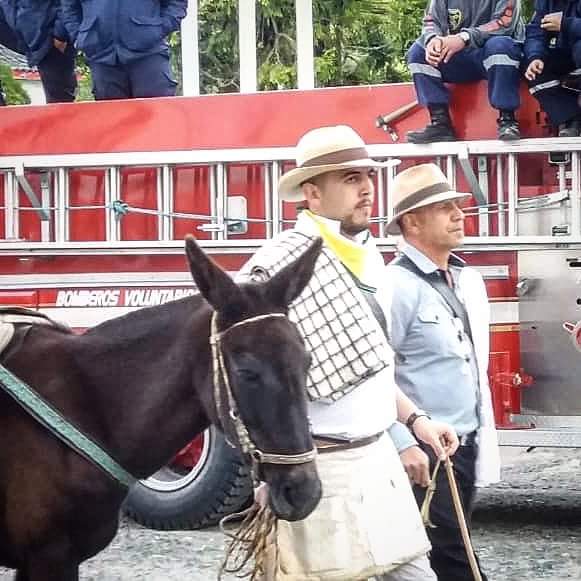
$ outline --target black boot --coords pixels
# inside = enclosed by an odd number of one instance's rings
[[[427,125],[425,129],[418,131],[411,131],[407,133],[407,140],[411,143],[423,144],[435,142],[448,141],[455,141],[456,137],[452,126],[448,108],[445,106],[429,106],[431,122]]]
[[[497,119],[498,131],[498,139],[505,141],[519,140],[521,136],[518,123],[515,117],[514,111],[506,110],[501,110],[499,118]]]
[[[558,137],[578,137],[580,134],[579,120],[577,118],[573,118],[563,123],[559,124],[558,129]]]

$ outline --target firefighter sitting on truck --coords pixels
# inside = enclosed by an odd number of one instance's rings
[[[527,66],[525,76],[529,83],[531,93],[539,102],[542,108],[547,114],[552,125],[558,128],[558,137],[577,137],[580,133],[581,113],[576,94],[564,87],[559,79],[568,74],[564,81],[565,86],[573,88],[577,90],[581,89],[581,0],[536,0],[533,18],[526,28],[525,57]]]
[[[449,95],[444,83],[468,83],[487,78],[489,99],[492,106],[499,110],[498,125],[498,139],[511,140],[521,138],[515,111],[520,105],[519,88],[521,55],[525,32],[521,16],[520,0],[430,0],[426,12],[421,36],[412,46],[408,54],[408,61],[419,102],[428,108],[432,120],[424,130],[408,132],[408,141],[414,143],[425,143],[441,141],[452,141],[456,139],[449,112]]]

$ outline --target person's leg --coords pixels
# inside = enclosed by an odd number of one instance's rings
[[[572,67],[568,70],[566,75],[562,80],[562,86],[567,89],[577,92],[581,92],[581,39],[573,39],[570,43],[570,48]]]
[[[482,64],[488,80],[488,92],[490,104],[499,111],[498,128],[499,139],[512,140],[520,138],[520,132],[515,112],[520,106],[520,96],[519,92],[520,80],[520,70],[522,55],[522,48],[511,38],[506,36],[490,37],[482,49]]]
[[[131,97],[130,79],[124,65],[119,64],[115,65],[109,65],[98,63],[89,63],[92,75],[93,89],[93,93],[96,100],[122,99]]]
[[[423,556],[414,560],[399,567],[393,571],[382,575],[376,578],[376,581],[437,581],[436,575],[432,569],[429,560],[427,556]]]
[[[436,479],[436,491],[430,507],[430,519],[435,527],[426,529],[432,545],[430,556],[430,563],[439,581],[473,581],[473,577],[454,507],[446,472],[442,465]],[[477,451],[475,446],[462,446],[452,458],[456,480],[462,501],[469,530],[474,499],[475,461]],[[420,506],[425,496],[426,489],[416,486],[413,491]],[[430,450],[426,450],[430,458],[432,471],[436,460]],[[481,571],[483,580],[488,579]]]
[[[476,55],[480,52],[475,49],[465,49],[453,56],[449,63],[442,63],[436,68],[425,61],[425,49],[416,41],[408,53],[408,63],[413,79],[419,103],[427,107],[430,114],[431,122],[424,130],[407,133],[408,141],[415,143],[426,143],[438,141],[450,141],[456,138],[453,130],[449,113],[449,93],[444,83],[463,83],[476,81],[485,78],[483,69]]]
[[[545,58],[543,72],[532,81],[528,81],[529,91],[538,101],[543,111],[548,115],[550,123],[559,129],[559,135],[563,137],[573,137],[579,134],[577,121],[580,111],[575,93],[562,87],[559,79],[565,74],[574,69],[575,65],[568,51],[553,51]]]
[[[37,65],[42,82],[47,103],[72,102],[75,100],[76,90],[77,84],[75,70],[75,60],[76,52],[75,47],[69,44],[64,53],[53,46],[46,56]]]
[[[128,67],[130,77],[132,97],[138,98],[171,96],[175,95],[177,83],[173,79],[171,75],[169,55],[166,53],[160,53],[147,56],[140,59],[129,64]]]

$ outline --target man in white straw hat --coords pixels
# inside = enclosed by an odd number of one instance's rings
[[[469,523],[476,486],[497,482],[500,477],[499,455],[487,373],[489,350],[489,306],[483,279],[477,270],[468,267],[451,251],[461,244],[464,236],[464,215],[460,204],[470,195],[454,191],[436,164],[421,164],[400,172],[393,181],[392,195],[395,215],[387,227],[388,234],[401,234],[400,255],[387,267],[385,275],[393,286],[390,335],[391,345],[396,353],[395,378],[398,385],[424,413],[453,426],[460,440],[460,446],[452,458],[465,512]],[[468,581],[474,579],[454,509],[445,470],[441,469],[436,477],[436,492],[431,504],[430,520],[436,527],[427,529],[432,545],[430,562],[440,581]],[[414,489],[418,503],[422,504],[425,494],[424,484],[437,461],[432,451],[417,439],[416,416],[412,416],[405,426],[397,426],[390,430],[407,472],[415,484]]]
[[[323,486],[323,499],[312,514],[301,522],[279,521],[269,548],[265,578],[280,581],[355,581],[376,577],[390,581],[435,581],[426,556],[429,545],[408,479],[395,448],[386,431],[398,418],[404,422],[419,411],[397,387],[393,379],[393,355],[386,338],[386,317],[389,312],[389,295],[382,280],[383,260],[368,229],[374,201],[374,173],[381,164],[371,159],[362,138],[349,126],[315,128],[301,138],[296,148],[297,167],[280,178],[279,194],[286,202],[304,202],[308,209],[301,212],[293,229],[283,232],[259,250],[241,272],[241,280],[262,280],[290,262],[320,236],[325,243],[309,285],[290,308],[289,316],[297,325],[312,356],[307,385],[312,432],[319,451],[317,463]],[[449,426],[422,417],[416,423],[416,435],[442,459],[457,448],[457,438]]]

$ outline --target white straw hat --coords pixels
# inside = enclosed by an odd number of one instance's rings
[[[452,188],[442,170],[436,165],[431,162],[410,167],[395,176],[392,188],[392,195],[394,210],[394,217],[387,225],[386,230],[388,234],[402,234],[398,221],[404,214],[418,208],[439,202],[457,199],[468,199],[472,194],[457,192]]]
[[[296,168],[283,175],[279,182],[278,191],[282,200],[290,202],[298,202],[304,199],[300,185],[309,179],[327,172],[353,167],[384,167],[397,164],[400,160],[383,163],[370,159],[365,143],[358,133],[351,127],[344,125],[317,128],[310,131],[301,137],[296,147]]]

